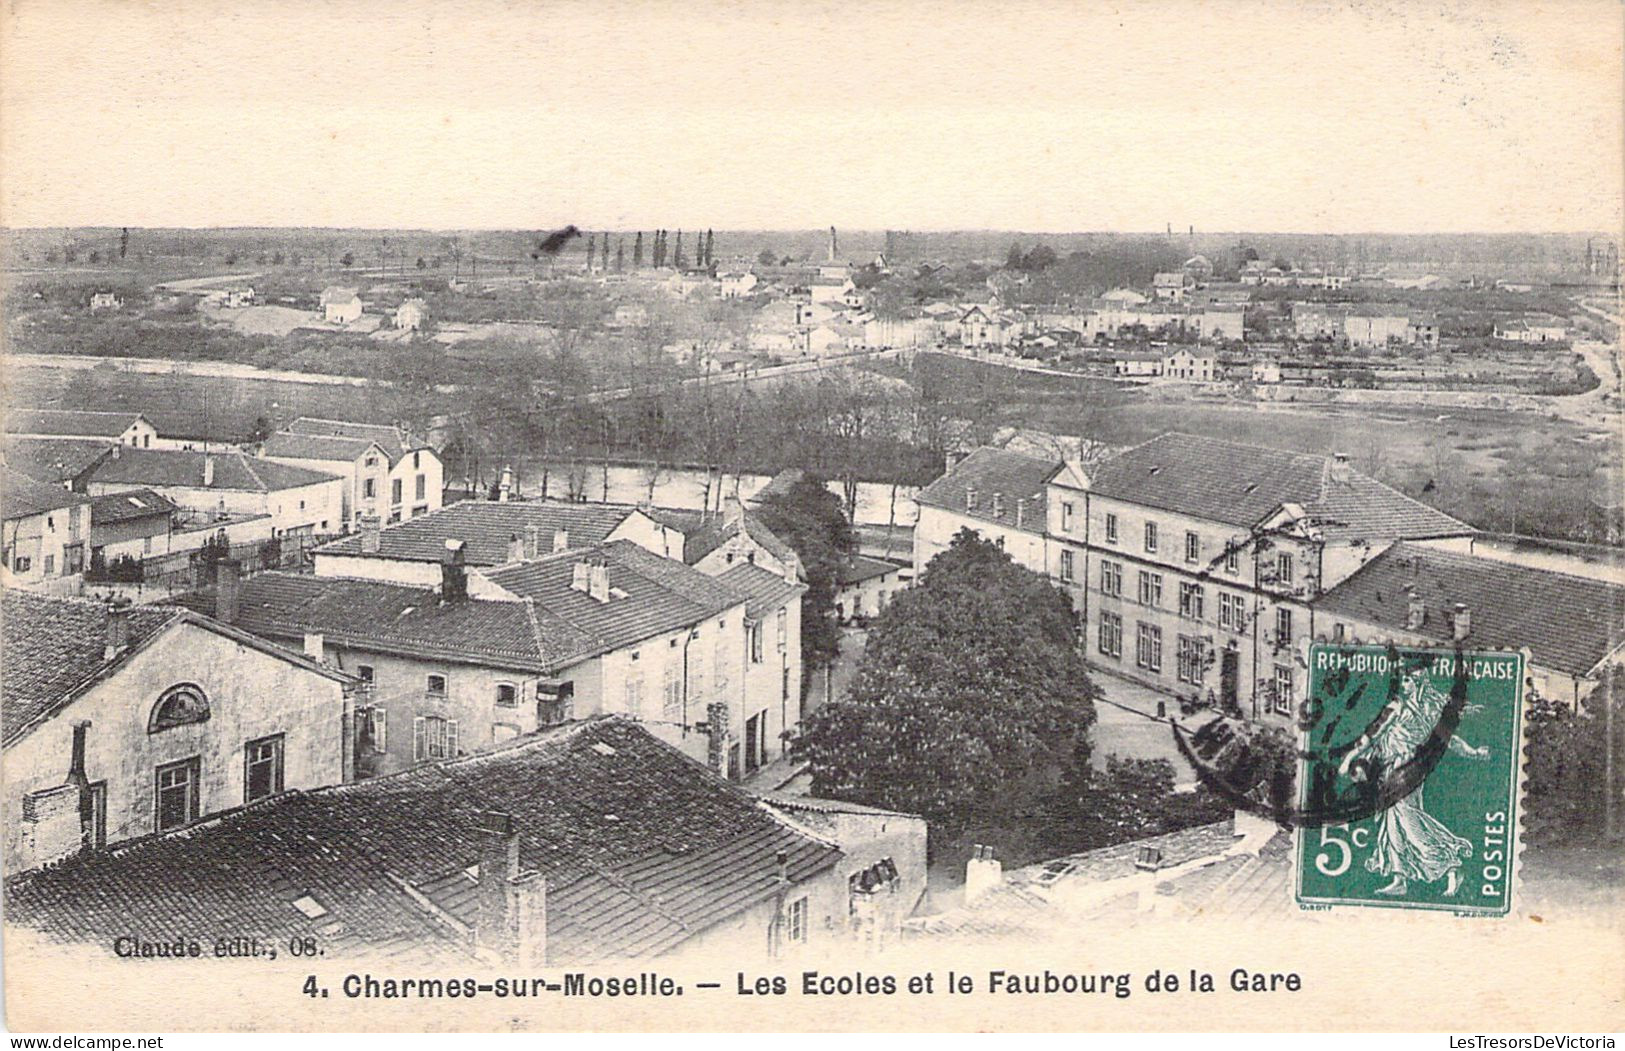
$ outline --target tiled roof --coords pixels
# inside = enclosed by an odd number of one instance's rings
[[[748,597],[747,614],[754,619],[759,619],[776,610],[806,591],[806,586],[789,580],[760,566],[748,563],[740,563],[719,575],[718,579],[731,588]]]
[[[1529,649],[1534,664],[1572,675],[1585,675],[1625,641],[1625,586],[1609,581],[1537,569],[1499,560],[1443,551],[1416,544],[1396,543],[1318,599],[1314,606],[1321,615],[1358,619],[1398,633],[1428,637],[1447,644],[1452,638],[1452,612],[1457,602],[1469,608],[1471,629],[1464,644],[1473,648]],[[1413,587],[1425,605],[1426,620],[1419,632],[1406,628],[1409,601],[1407,587]]]
[[[153,487],[169,486],[203,488],[206,456],[214,460],[212,489],[272,492],[333,480],[339,476],[333,474],[248,456],[240,452],[206,453],[194,450],[120,449],[96,467],[89,479],[96,483],[114,483]]]
[[[320,633],[334,642],[375,651],[396,653],[411,657],[548,673],[560,665],[600,651],[598,639],[529,602],[471,598],[443,604],[436,589],[355,579],[322,577],[276,571],[257,574],[242,581],[236,626],[262,636],[299,641],[305,633]],[[210,588],[176,597],[174,602],[212,616],[215,612],[215,590]]]
[[[93,526],[103,526],[115,523],[148,517],[167,516],[176,510],[176,505],[161,495],[141,488],[92,498],[91,522]]]
[[[290,433],[364,439],[377,443],[391,459],[392,464],[398,461],[405,452],[429,447],[423,443],[410,441],[396,426],[384,424],[371,424],[312,417],[299,417],[284,429]]]
[[[1045,528],[1045,485],[1061,464],[984,446],[972,452],[950,471],[920,492],[917,503],[951,510],[963,515],[1015,528],[1019,499],[1026,499],[1026,511],[1020,528],[1024,531],[1040,535]],[[976,507],[968,510],[966,489],[976,489]],[[993,498],[996,493],[1003,499],[1000,514],[993,513]]]
[[[0,512],[7,521],[91,502],[88,497],[71,491],[62,486],[39,481],[0,465]]]
[[[838,577],[838,585],[845,586],[858,583],[863,581],[899,572],[900,567],[895,563],[859,556],[855,556],[839,568]]]
[[[618,649],[664,633],[685,628],[746,602],[746,596],[728,585],[675,560],[660,557],[624,539],[584,550],[574,550],[537,560],[499,568],[487,574],[490,581],[519,596],[533,599],[539,611],[544,610],[594,638],[602,651]],[[575,564],[591,557],[608,559],[611,599],[603,603],[571,587]]]
[[[110,412],[79,410],[37,409],[19,409],[5,413],[5,430],[11,433],[90,437],[117,438],[141,418],[140,414],[132,412]]]
[[[473,924],[477,883],[466,871],[478,866],[483,841],[475,823],[482,810],[511,814],[520,837],[520,866],[540,872],[546,882],[547,963],[555,965],[656,956],[778,894],[777,854],[784,851],[792,885],[814,878],[841,858],[837,847],[794,828],[742,790],[623,719],[608,716],[540,734],[478,755],[341,787],[292,793],[221,816],[179,833],[150,837],[17,879],[7,886],[7,921],[47,930],[58,937],[103,943],[118,935],[191,929],[202,922],[216,929],[280,938],[288,932],[322,932],[329,954],[415,946],[425,954],[466,952],[467,940],[430,921],[403,883],[460,923]],[[292,903],[308,895],[325,912],[309,921]]]
[[[263,455],[268,458],[280,458],[353,463],[377,444],[368,439],[339,436],[302,434],[286,432],[279,432],[269,436],[263,444]]]
[[[752,511],[733,516],[688,509],[652,508],[646,513],[662,524],[684,534],[684,562],[693,565],[742,532],[778,560],[788,563],[797,558],[793,549],[778,537]]]
[[[493,566],[507,564],[511,539],[523,536],[526,526],[537,526],[543,550],[550,551],[556,531],[566,531],[572,548],[601,544],[636,508],[626,505],[548,501],[466,501],[448,505],[381,530],[379,552],[371,557],[398,560],[439,562],[444,554],[446,539],[462,540],[465,544],[465,563],[471,566]],[[360,535],[352,535],[321,547],[319,553],[362,556]]]
[[[1333,457],[1297,453],[1171,432],[1103,461],[1091,475],[1091,491],[1114,499],[1251,528],[1287,502],[1302,506],[1329,539],[1390,539],[1469,535],[1470,527],[1369,477],[1350,470],[1345,480],[1334,479]]]
[[[42,482],[60,482],[76,478],[111,453],[112,444],[106,440],[75,438],[37,438],[8,435],[0,446],[4,451],[5,466]]]
[[[4,664],[0,671],[0,694],[3,698],[4,741],[8,745],[85,686],[99,679],[110,665],[105,660],[107,605],[85,600],[53,598],[5,588],[3,599],[5,630],[1,640]],[[136,649],[183,615],[181,609],[159,606],[135,606],[128,612],[128,643]]]

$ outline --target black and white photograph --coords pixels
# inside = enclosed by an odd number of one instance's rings
[[[1625,1024],[1625,435],[1620,282],[1625,223],[1625,13],[1611,0],[1553,2],[742,3],[8,0],[0,16],[0,697],[5,1028],[14,1033],[952,1032],[1602,1034]]]

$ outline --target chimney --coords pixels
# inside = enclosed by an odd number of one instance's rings
[[[1348,454],[1344,452],[1334,452],[1331,459],[1330,474],[1331,480],[1339,482],[1347,482],[1351,480],[1353,471],[1350,464]]]
[[[325,655],[325,641],[323,633],[307,632],[303,636],[303,651],[305,656],[318,663],[323,663]]]
[[[973,853],[966,866],[966,877],[964,887],[964,903],[968,905],[973,903],[1002,882],[1002,864],[994,858],[992,847],[976,844],[973,848]]]
[[[205,452],[203,459],[203,473],[202,484],[205,489],[213,485],[215,472],[215,464],[213,455],[209,453]]]
[[[1416,590],[1414,585],[1408,585],[1406,589],[1407,601],[1406,626],[1408,630],[1418,630],[1426,624],[1426,607],[1423,600]]]
[[[775,860],[775,873],[776,881],[780,888],[787,887],[789,883],[788,866],[788,851],[781,850],[776,853]]]
[[[729,710],[726,702],[713,702],[706,707],[707,755],[708,764],[716,774],[727,777],[729,743]]]
[[[591,598],[600,603],[607,603],[610,598],[609,565],[607,560],[600,558],[593,561],[589,568],[589,584],[588,593]]]
[[[441,563],[442,572],[441,601],[447,603],[464,601],[468,596],[467,574],[464,562],[464,542],[460,540],[446,539],[445,550]]]
[[[1015,523],[1018,528],[1023,527],[1027,506],[1027,500],[1023,498],[1017,500],[1016,513],[1016,519]]]
[[[589,591],[590,581],[590,567],[587,561],[583,560],[573,563],[572,572],[571,589],[585,593]]]
[[[977,491],[975,487],[967,486],[965,489],[966,510],[977,510]]]
[[[372,514],[365,514],[359,517],[361,540],[361,553],[366,554],[378,554],[381,547],[381,521],[378,515]]]
[[[81,787],[88,786],[87,765],[87,738],[91,722],[87,720],[77,720],[73,723],[70,762],[70,766],[67,777],[67,783]]]
[[[240,563],[232,559],[223,559],[216,563],[216,586],[215,619],[225,624],[234,624],[239,617],[242,581]]]
[[[511,498],[513,487],[513,470],[505,465],[501,472],[498,487],[498,502],[508,502]]]
[[[129,608],[120,602],[111,602],[107,605],[105,630],[104,661],[109,661],[113,659],[128,646],[129,620]]]
[[[540,527],[535,524],[528,524],[523,527],[523,557],[527,560],[536,559],[540,554]]]
[[[513,817],[508,813],[487,811],[480,814],[478,828],[481,839],[475,929],[476,948],[507,962],[540,966],[545,962],[546,950],[545,882],[538,872],[521,870],[518,832]]]
[[[507,546],[506,561],[510,563],[516,563],[525,560],[525,545],[518,534],[511,534]]]
[[[554,532],[552,540],[552,551],[555,553],[566,551],[569,547],[569,534],[567,530],[561,529]]]
[[[1471,615],[1469,607],[1464,603],[1454,603],[1453,612],[1453,640],[1458,641],[1464,640],[1471,632]]]
[[[1002,493],[994,492],[992,499],[992,514],[996,517],[1001,517],[1004,509],[1004,505]]]

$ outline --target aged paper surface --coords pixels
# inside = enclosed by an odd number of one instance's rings
[[[1625,483],[1622,479],[1619,254],[1625,210],[1624,24],[1617,4],[870,4],[172,3],[12,0],[0,22],[0,221],[4,222],[4,978],[11,1031],[980,1030],[1605,1032],[1625,1026]]]

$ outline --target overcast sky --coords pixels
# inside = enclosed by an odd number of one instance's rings
[[[1201,3],[1139,5],[963,3],[727,4],[456,2],[9,0],[3,46],[0,201],[6,225],[297,225],[453,228],[636,227],[1104,230],[1406,231],[1617,230],[1622,222],[1621,5],[1610,0],[1574,5]]]

